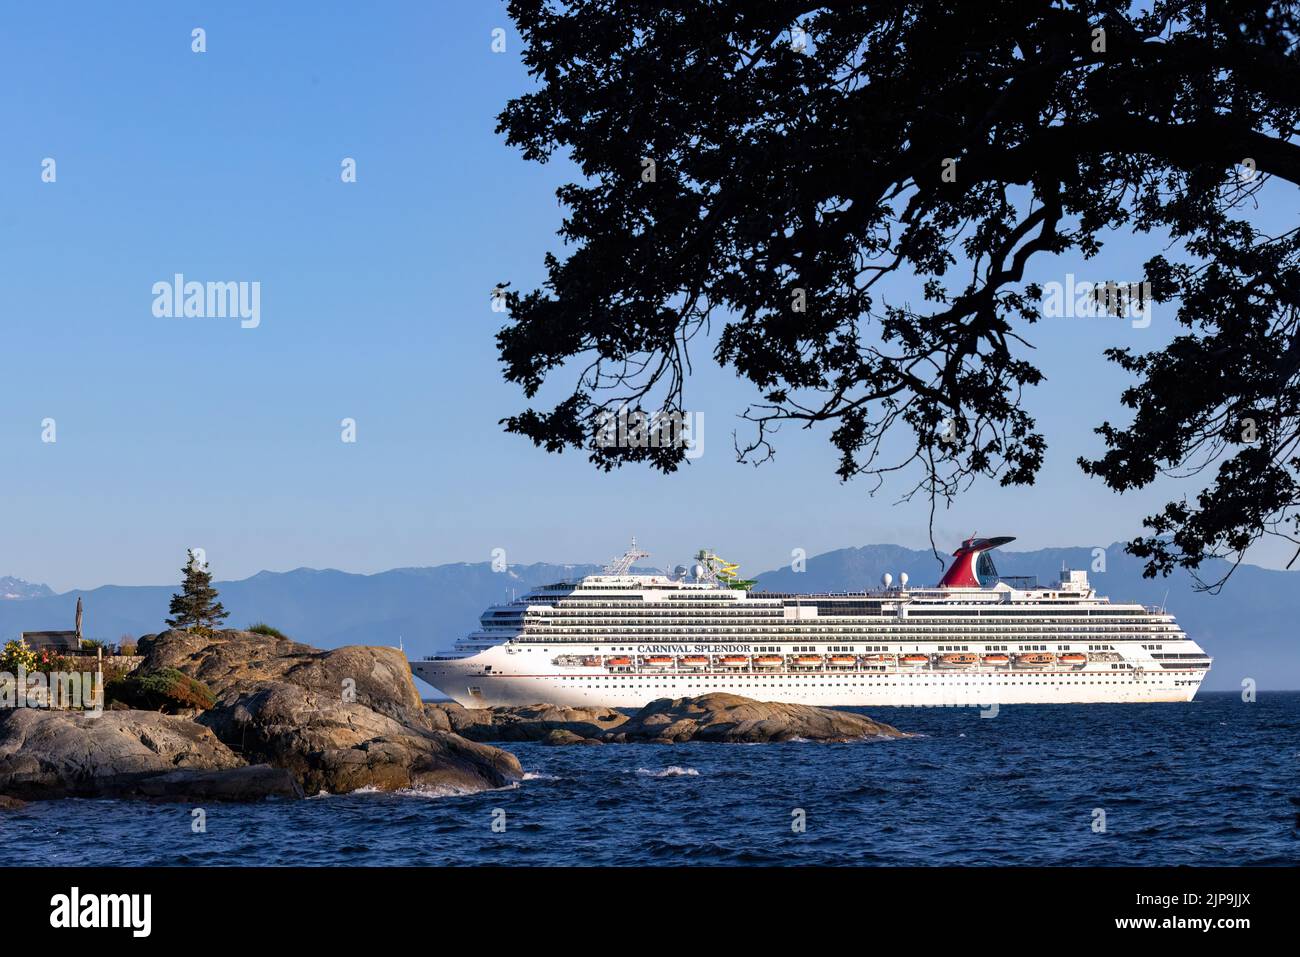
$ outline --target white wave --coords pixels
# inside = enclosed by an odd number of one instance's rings
[[[368,785],[348,792],[333,794],[323,790],[312,797],[319,798],[380,794],[422,798],[426,799],[465,796],[484,792],[482,789],[449,785],[421,786],[391,790],[383,789],[372,785]],[[519,782],[511,782],[502,787],[485,789],[489,791],[505,791],[517,789]]]
[[[522,780],[557,781],[562,779],[558,776],[539,772],[525,772]]]
[[[638,768],[635,773],[639,775],[660,778],[680,776],[699,776],[699,772],[693,768],[677,766],[670,766],[660,770],[653,770],[645,768]]]
[[[423,798],[438,798],[462,796],[469,794],[478,793],[477,789],[448,786],[429,786],[398,789],[392,792],[399,796]]]

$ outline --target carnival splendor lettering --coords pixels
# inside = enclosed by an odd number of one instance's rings
[[[747,644],[714,644],[710,645],[700,644],[693,645],[676,644],[672,645],[649,645],[639,646],[637,650],[649,653],[668,654],[707,653],[751,653],[751,646]]]

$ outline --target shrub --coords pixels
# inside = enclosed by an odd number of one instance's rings
[[[38,655],[28,647],[25,641],[21,638],[6,642],[0,654],[0,671],[16,674],[20,666],[29,672],[36,671],[38,667]]]
[[[280,639],[289,640],[287,635],[286,635],[278,629],[263,622],[259,622],[249,626],[246,630],[250,632],[266,636]]]
[[[102,670],[103,677],[106,687],[113,681],[126,677],[134,669],[135,665],[125,663],[115,657],[104,658]]]
[[[45,673],[56,672],[70,672],[83,670],[84,660],[74,658],[46,650],[37,654],[36,668],[28,670],[34,670]]]
[[[215,704],[215,697],[205,684],[173,668],[164,668],[141,676],[130,675],[109,680],[106,685],[106,696],[111,700],[116,700],[137,708],[173,712],[184,709],[206,710]]]

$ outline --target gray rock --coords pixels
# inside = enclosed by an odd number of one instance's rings
[[[0,713],[0,792],[28,800],[70,796],[130,796],[138,793],[142,780],[179,770],[221,771],[240,767],[244,763],[208,729],[185,718],[141,711],[107,711],[100,715],[39,709],[10,709]]]
[[[455,703],[429,703],[426,708],[434,727],[449,726],[453,732],[475,741],[539,741],[546,744],[709,741],[754,743],[798,740],[842,742],[882,737],[908,737],[905,733],[852,712],[791,704],[761,702],[721,692],[693,698],[663,699],[652,702],[630,717],[614,709],[599,707],[567,707],[545,704],[487,709],[467,709]]]
[[[346,697],[358,704],[409,726],[431,728],[404,653],[394,648],[353,646],[324,651],[302,643],[244,631],[221,631],[209,636],[175,630],[141,638],[138,647],[143,659],[136,673],[143,675],[169,666],[203,682],[219,698],[253,692],[271,682],[283,681],[341,701]]]
[[[824,742],[843,742],[882,738],[900,738],[910,736],[892,727],[851,712],[793,704],[761,702],[725,693],[714,693],[694,698],[660,699],[650,703],[619,728],[613,740],[632,742],[678,743],[688,741],[747,743],[777,742],[797,739]]]
[[[205,683],[217,697],[214,707],[189,718],[134,710],[109,710],[100,715],[25,709],[0,713],[0,792],[21,799],[87,796],[141,797],[165,800],[248,800],[327,792],[340,793],[365,787],[470,792],[503,786],[523,777],[516,757],[489,745],[468,741],[426,717],[405,657],[397,649],[356,647],[322,651],[294,641],[245,632],[228,631],[209,636],[172,631],[140,639],[143,657],[137,675],[172,667]]]
[[[464,792],[501,787],[522,777],[522,767],[510,753],[467,741],[445,729],[436,730],[417,693],[407,659],[396,649],[354,646],[325,652],[300,643],[249,632],[225,631],[209,637],[176,630],[139,640],[144,659],[139,673],[170,666],[203,681],[218,697],[215,706],[195,718],[244,757],[289,770],[306,794],[341,793],[369,786],[386,790],[410,788]]]
[[[522,769],[513,754],[472,742],[451,733],[410,727],[360,704],[341,701],[335,695],[324,694],[284,681],[273,681],[248,694],[229,694],[197,719],[245,755],[290,770],[307,793],[341,793],[368,786],[386,790],[417,788],[475,791],[499,787],[522,778]]]
[[[598,739],[583,737],[565,729],[557,728],[547,733],[545,737],[540,740],[542,744],[550,746],[557,746],[574,744],[581,745],[601,745],[605,743]]]
[[[180,770],[145,778],[138,783],[137,792],[140,796],[164,800],[245,802],[270,798],[299,798],[303,796],[303,790],[288,770],[267,765],[249,765],[240,767],[212,771]]]
[[[602,707],[572,707],[544,704],[516,707],[501,707],[490,709],[467,709],[458,704],[438,702],[425,705],[431,721],[437,727],[445,720],[452,731],[472,740],[502,742],[542,741],[554,730],[563,730],[581,738],[598,738],[617,729],[628,720],[626,715],[614,709]]]

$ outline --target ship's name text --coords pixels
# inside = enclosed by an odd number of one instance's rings
[[[667,654],[712,653],[716,654],[729,653],[751,653],[751,647],[747,644],[715,644],[707,645],[703,644],[689,645],[674,644],[670,645],[647,645],[638,647],[638,651],[653,654]]]

